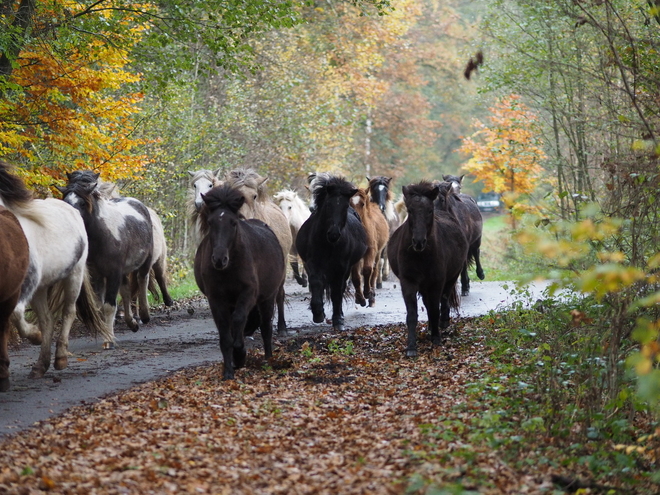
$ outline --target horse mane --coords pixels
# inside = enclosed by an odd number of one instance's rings
[[[33,194],[25,185],[21,178],[10,172],[13,167],[7,162],[0,160],[0,196],[5,203],[8,209],[17,208],[22,209],[26,208],[33,199]]]
[[[354,185],[342,176],[335,176],[328,173],[315,173],[309,175],[310,189],[313,199],[313,203],[316,208],[321,207],[328,195],[329,190],[335,190],[340,194],[347,195],[355,189]]]
[[[86,208],[90,213],[93,209],[94,199],[107,199],[107,197],[102,195],[98,187],[100,181],[97,174],[90,171],[75,171],[68,174],[69,182],[64,188],[58,188],[62,193],[63,197],[70,193],[73,193],[80,197],[85,203]],[[104,187],[104,191],[107,193],[108,189]]]
[[[209,215],[218,208],[224,208],[228,209],[242,219],[244,217],[238,212],[245,201],[245,199],[241,191],[228,184],[222,184],[211,189],[207,194],[203,195],[204,203],[199,213],[199,231],[202,238],[208,234],[210,229],[208,221]]]
[[[252,168],[239,168],[227,172],[225,175],[225,180],[234,187],[239,188],[243,186],[253,189],[257,192],[257,201],[263,202],[270,198],[265,183],[267,179],[259,174]]]
[[[428,197],[432,192],[435,187],[438,187],[438,184],[427,180],[423,180],[418,183],[412,184],[406,187],[406,192],[405,196],[411,197],[412,196],[424,196]]]
[[[106,198],[104,199],[118,198],[122,197],[116,184],[111,182],[106,182],[102,180],[98,180],[97,189],[101,197]]]

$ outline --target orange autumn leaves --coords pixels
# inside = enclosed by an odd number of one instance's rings
[[[533,191],[543,170],[540,163],[546,158],[539,135],[539,130],[536,125],[536,116],[520,100],[519,95],[510,95],[503,98],[490,108],[491,114],[486,124],[475,120],[476,133],[464,139],[460,151],[472,156],[462,168],[484,183],[484,189],[500,193],[526,194]]]
[[[7,80],[9,84],[0,107],[0,158],[29,165],[21,167],[20,171],[29,185],[49,187],[56,179],[62,179],[66,172],[81,168],[90,168],[100,172],[109,180],[132,177],[145,166],[147,159],[139,150],[144,141],[134,137],[135,129],[134,117],[138,112],[142,94],[125,89],[130,85],[138,81],[140,76],[126,70],[130,46],[139,40],[139,24],[135,23],[136,28],[129,30],[131,36],[123,36],[119,41],[101,30],[84,41],[74,43],[65,36],[44,35],[31,38],[22,48],[11,75]],[[46,5],[38,3],[37,30],[41,19],[47,17]]]

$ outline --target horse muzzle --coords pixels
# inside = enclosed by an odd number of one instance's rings
[[[415,252],[421,252],[425,250],[427,242],[426,239],[417,240],[413,239],[412,243],[412,247]]]
[[[220,271],[226,269],[229,263],[229,257],[226,255],[223,256],[218,258],[214,256],[213,255],[211,260],[214,268],[215,269]]]

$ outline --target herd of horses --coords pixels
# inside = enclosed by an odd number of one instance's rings
[[[482,225],[481,214],[472,198],[460,192],[462,177],[444,176],[442,181],[425,181],[402,188],[403,196],[398,205],[393,200],[390,177],[370,177],[367,188],[359,188],[341,176],[321,172],[308,175],[309,204],[293,190],[283,190],[271,197],[266,188],[267,179],[248,167],[225,172],[206,170],[190,172],[188,213],[198,245],[194,261],[194,274],[198,286],[207,299],[219,336],[224,365],[223,379],[231,379],[246,360],[245,337],[260,329],[266,359],[272,356],[273,317],[277,307],[277,334],[286,335],[284,282],[289,264],[297,282],[311,292],[310,307],[314,323],[325,322],[325,298],[331,300],[333,329],[344,330],[343,304],[351,280],[356,304],[376,306],[376,291],[392,272],[399,278],[407,313],[408,342],[405,355],[416,356],[417,299],[419,294],[427,310],[432,343],[441,344],[440,329],[448,328],[450,308],[458,308],[457,280],[461,278],[461,295],[469,294],[468,268],[475,263],[479,279],[485,278],[479,256]],[[66,186],[58,187],[63,199],[36,199],[7,163],[0,161],[0,319],[0,392],[9,390],[8,323],[13,323],[20,336],[41,347],[38,360],[33,366],[29,377],[41,378],[51,365],[51,346],[56,321],[62,321],[53,363],[56,370],[68,366],[68,335],[76,315],[94,334],[103,338],[103,349],[115,348],[114,323],[117,310],[117,296],[121,294],[126,324],[134,331],[149,320],[148,290],[171,306],[166,280],[167,247],[162,225],[156,212],[135,198],[122,197],[114,184],[102,181],[92,170],[68,173]],[[34,318],[24,316],[30,307]]]

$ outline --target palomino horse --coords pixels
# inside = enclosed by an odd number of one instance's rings
[[[287,218],[289,223],[292,239],[296,239],[299,229],[310,214],[309,208],[295,191],[286,189],[277,193],[272,197]],[[304,270],[300,270],[300,266],[298,261],[299,255],[293,242],[289,254],[289,261],[292,268],[294,277],[299,284],[303,287],[307,287],[307,276]]]
[[[223,379],[234,379],[234,369],[243,367],[246,359],[244,335],[253,333],[259,326],[263,342],[266,359],[272,358],[272,322],[275,301],[283,291],[286,274],[285,260],[277,237],[265,223],[256,219],[245,219],[238,213],[246,200],[240,191],[228,185],[214,188],[203,196],[205,205],[200,212],[202,240],[196,252],[194,270],[197,285],[207,298],[219,335],[224,365]]]
[[[131,292],[127,277],[134,271],[138,282],[139,315],[144,324],[150,320],[147,292],[149,275],[152,263],[153,243],[153,227],[148,209],[139,201],[133,198],[108,198],[99,191],[98,182],[99,174],[88,171],[78,171],[68,174],[69,182],[65,188],[60,188],[64,201],[78,210],[83,219],[90,245],[88,264],[96,292],[102,304],[107,336],[104,342],[104,349],[114,349],[114,320],[117,302],[117,296],[120,291],[125,305],[129,305],[124,317],[127,324],[135,333],[139,328],[138,322],[134,319],[130,308]]]
[[[240,212],[246,219],[256,218],[267,224],[274,232],[281,246],[285,261],[291,249],[293,241],[288,221],[281,209],[273,202],[268,193],[265,186],[267,179],[259,175],[253,168],[238,168],[225,173],[224,182],[241,192],[246,199]],[[278,334],[285,334],[287,330],[284,314],[284,289],[277,300],[278,314]]]
[[[27,273],[29,262],[29,247],[27,239],[15,215],[4,207],[0,206],[0,250],[0,294],[0,392],[6,392],[10,389],[8,344],[9,336],[9,320],[19,299],[23,282]]]
[[[436,209],[433,204],[439,193],[439,186],[424,181],[417,184],[402,187],[408,213],[407,219],[392,235],[388,244],[388,257],[395,275],[399,278],[407,313],[406,319],[408,334],[406,354],[409,358],[417,355],[417,338],[416,329],[418,321],[417,296],[420,294],[427,311],[432,343],[438,346],[441,342],[439,328],[448,328],[450,319],[450,308],[458,309],[459,299],[455,286],[466,260],[468,242],[455,217],[450,213]]]
[[[335,330],[344,330],[344,317],[342,307],[342,301],[351,269],[364,255],[367,249],[367,243],[365,230],[356,212],[350,206],[350,200],[358,190],[355,186],[343,178],[323,173],[310,175],[310,186],[315,206],[309,218],[303,223],[296,239],[296,247],[303,261],[308,275],[311,294],[311,307],[314,323],[322,323],[325,317],[323,296],[329,292],[333,310],[332,325]]]
[[[476,203],[472,197],[466,194],[456,192],[455,182],[443,182],[438,184],[441,192],[436,203],[436,208],[441,210],[450,212],[454,214],[465,234],[468,241],[468,251],[466,263],[461,273],[461,295],[465,296],[469,295],[470,288],[469,269],[474,263],[476,266],[476,272],[479,279],[483,280],[485,276],[480,259],[480,248],[482,236],[483,222],[481,213]]]
[[[367,189],[359,189],[351,199],[351,205],[358,214],[366,232],[367,249],[362,259],[351,268],[352,280],[355,290],[355,302],[366,307],[366,298],[369,302],[369,307],[375,307],[375,288],[380,269],[382,253],[389,238],[389,227],[385,218],[381,213],[377,205],[369,199]],[[361,287],[361,280],[364,286],[364,292]]]
[[[401,223],[399,216],[395,208],[390,187],[392,178],[383,176],[376,176],[372,178],[367,177],[369,193],[371,201],[377,204],[387,221],[389,228],[389,234],[393,233]],[[388,279],[389,275],[389,263],[386,255],[386,251],[384,248],[381,258],[382,262],[378,272],[376,287],[382,289],[382,281]]]
[[[88,240],[83,221],[77,211],[69,205],[55,199],[33,199],[32,194],[20,179],[9,172],[9,165],[0,160],[0,204],[12,212],[18,219],[29,245],[29,268],[21,289],[21,293],[11,319],[20,336],[41,347],[39,357],[29,375],[32,379],[42,377],[51,365],[51,346],[56,320],[61,317],[61,329],[56,348],[54,366],[58,371],[68,366],[68,343],[69,333],[77,312],[81,320],[95,334],[105,335],[105,329],[96,304],[95,298],[86,268],[88,253]],[[25,320],[25,311],[29,304],[36,316],[37,322],[36,326]]]

